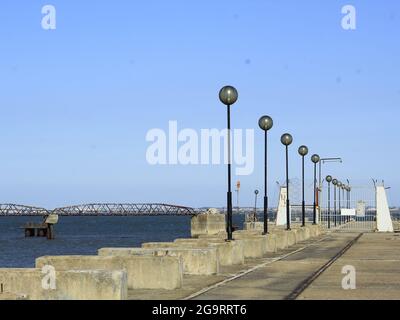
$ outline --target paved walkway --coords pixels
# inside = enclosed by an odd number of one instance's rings
[[[384,299],[400,300],[400,234],[380,234],[366,233],[339,259],[317,279],[312,284],[308,289],[303,292],[299,299],[355,299],[359,300]],[[343,290],[341,282],[345,275],[341,273],[344,266],[354,266],[355,270],[356,290]]]
[[[284,299],[294,291],[305,279],[309,277],[343,249],[349,242],[355,238],[358,234],[352,234],[336,233],[324,237],[322,241],[316,242],[306,248],[279,261],[274,262],[256,270],[244,276],[217,288],[211,290],[197,297],[196,299],[237,300],[237,299],[252,300],[279,300]]]

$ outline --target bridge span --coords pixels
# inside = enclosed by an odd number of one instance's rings
[[[46,210],[47,209],[31,206],[12,204],[0,204],[0,216],[45,216],[50,214],[50,211]]]
[[[52,210],[30,206],[11,204],[0,204],[0,216],[46,216],[50,214],[56,214],[60,216],[192,216],[198,214],[197,210],[193,208],[184,206],[158,203],[127,204],[109,203],[95,203],[91,204],[87,204],[57,208]]]

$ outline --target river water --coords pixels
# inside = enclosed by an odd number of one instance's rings
[[[27,222],[41,222],[42,218],[22,217],[0,217],[0,267],[34,267],[35,258],[46,255],[78,255],[82,254],[91,255],[97,254],[98,249],[104,247],[139,247],[143,242],[162,241],[172,241],[177,238],[190,237],[190,216],[164,216],[146,217],[136,216],[138,217],[60,217],[59,222],[55,227],[55,240],[48,240],[44,238],[25,238],[24,231],[21,227]],[[234,215],[234,225],[242,227],[244,215]]]

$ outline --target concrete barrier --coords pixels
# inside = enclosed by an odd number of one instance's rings
[[[307,227],[302,227],[304,235],[304,240],[307,240],[311,238],[311,235],[310,228],[306,226]]]
[[[277,247],[277,235],[272,233],[270,234],[264,235],[265,239],[265,253],[273,253],[277,252],[278,248]]]
[[[176,239],[174,242],[179,245],[184,246],[212,247],[216,247],[218,251],[218,258],[220,266],[226,266],[244,264],[244,251],[243,242],[239,241],[227,241],[219,239]]]
[[[128,289],[162,289],[171,290],[179,288],[182,286],[183,267],[180,259],[176,257],[159,257],[147,255],[140,256],[129,255],[131,256],[47,256],[36,259],[36,267],[41,268],[45,265],[51,265],[57,270],[125,270],[127,274],[127,279]]]
[[[17,296],[26,295],[31,300],[122,300],[127,299],[127,276],[125,271],[108,271],[100,270],[55,271],[54,283],[55,287],[43,286],[42,281],[47,285],[46,276],[49,274],[43,274],[41,269],[35,268],[28,268],[24,269],[0,269],[0,284],[4,291]]]
[[[243,242],[244,256],[246,258],[259,258],[263,256],[266,251],[266,242],[264,237],[262,236],[243,233],[236,233],[236,231],[232,237],[236,240],[235,241],[239,240]]]
[[[288,247],[292,246],[296,244],[296,236],[297,230],[293,229],[289,231],[286,231],[287,235],[288,243]]]
[[[308,227],[310,231],[310,235],[311,237],[315,237],[319,236],[322,232],[322,230],[321,226],[317,225],[309,225],[306,227]]]
[[[217,234],[221,232],[225,232],[226,228],[225,215],[221,214],[215,214],[203,213],[192,217],[191,222],[191,237],[197,237],[201,235],[213,235]]]
[[[295,233],[296,239],[296,243],[297,243],[307,240],[305,233],[306,228],[305,228],[300,227],[295,229],[296,231],[296,235]]]
[[[282,250],[287,248],[288,246],[288,235],[286,231],[276,231],[274,233],[276,237],[276,246],[277,250]]]
[[[142,246],[143,249],[150,249],[154,250],[154,254],[159,255],[164,255],[181,257],[183,262],[183,270],[184,274],[199,275],[213,275],[219,273],[219,262],[217,248],[207,247],[209,248],[190,248],[172,243],[167,243],[157,242],[155,243],[143,243]]]

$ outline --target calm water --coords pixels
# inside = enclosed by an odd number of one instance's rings
[[[140,246],[142,242],[159,241],[171,241],[177,238],[190,237],[190,217],[159,216],[155,217],[61,217],[55,228],[56,239],[51,241],[44,238],[24,238],[24,230],[19,228],[27,222],[41,222],[42,218],[22,217],[0,217],[0,267],[34,267],[35,258],[45,255],[64,255],[97,254],[98,249],[104,247],[131,247]],[[244,216],[234,216],[234,225],[242,226]]]

